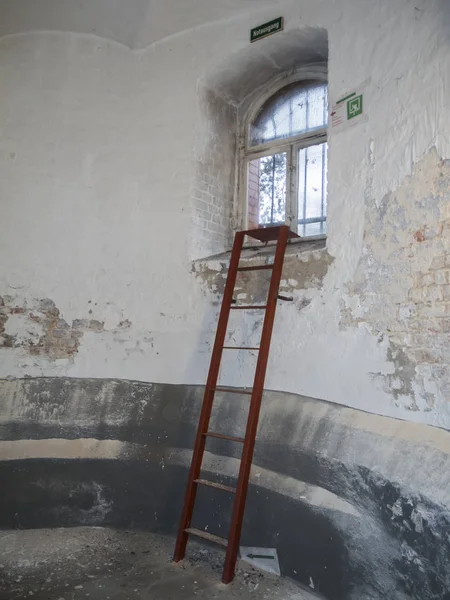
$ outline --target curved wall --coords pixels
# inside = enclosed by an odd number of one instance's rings
[[[379,3],[369,9],[349,0],[338,4],[322,1],[278,4],[277,9],[285,15],[286,31],[254,44],[248,42],[249,27],[273,16],[273,8],[187,31],[137,52],[113,42],[78,34],[36,33],[4,37],[0,40],[2,215],[0,226],[0,377],[55,376],[133,379],[166,383],[203,384],[220,300],[218,281],[204,286],[191,261],[228,248],[234,179],[237,107],[230,103],[233,78],[242,79],[242,64],[256,87],[255,72],[269,79],[299,51],[299,61],[325,53],[328,32],[330,101],[366,80],[367,122],[339,134],[330,129],[328,269],[325,276],[303,286],[308,260],[299,260],[283,283],[292,290],[295,302],[279,309],[267,386],[412,421],[449,427],[449,293],[448,192],[449,186],[447,129],[448,9],[438,0],[414,7],[408,1]],[[231,377],[249,382],[253,366],[244,363]],[[250,331],[255,324],[249,317],[240,329]],[[242,99],[234,88],[234,103]]]
[[[290,394],[269,391],[265,393],[242,539],[244,545],[278,548],[282,573],[316,589],[332,600],[355,600],[379,598],[443,600],[450,589],[450,546],[447,533],[450,522],[450,433],[428,426],[399,421]],[[196,386],[150,384],[130,381],[47,378],[0,382],[0,407],[4,416],[0,428],[1,527],[41,527],[83,524],[141,528],[174,534],[177,528],[203,390]],[[193,524],[226,537],[231,506],[226,493],[201,489]],[[204,473],[209,477],[232,484],[239,465],[239,453],[229,442],[208,443]],[[213,415],[212,429],[242,435],[245,409],[234,394],[220,400]]]
[[[450,281],[449,54],[449,8],[444,0],[362,3],[355,0],[287,2],[239,15],[178,33],[140,51],[95,36],[47,31],[0,38],[0,340],[2,527],[29,527],[82,523],[139,526],[173,532],[176,525],[227,264],[234,193],[237,125],[249,93],[295,63],[325,58],[328,37],[328,77],[331,102],[364,82],[367,121],[344,132],[329,131],[329,233],[327,241],[288,249],[282,289],[295,298],[278,309],[268,374],[266,395],[243,541],[278,546],[284,572],[334,599],[391,598],[448,598],[448,469],[450,414]],[[238,458],[231,447],[211,447],[209,471],[235,476]],[[250,385],[253,361],[239,356],[238,365],[223,361],[223,384]],[[283,14],[286,31],[249,45],[249,28]],[[198,518],[226,527],[225,501],[204,496]],[[220,425],[229,430],[246,419],[230,397],[219,403]],[[230,335],[244,343],[256,337],[260,322],[250,317],[231,323]],[[262,280],[240,282],[239,293],[249,298],[261,294]],[[244,259],[251,264],[262,257],[249,250]]]

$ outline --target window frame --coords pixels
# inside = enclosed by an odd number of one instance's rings
[[[237,204],[234,208],[233,220],[235,225],[235,230],[248,228],[248,163],[252,160],[281,152],[286,152],[287,168],[286,193],[286,223],[297,232],[298,226],[298,177],[297,164],[298,150],[320,144],[328,141],[328,124],[324,127],[290,137],[276,140],[257,145],[250,145],[250,127],[264,104],[281,89],[293,83],[299,83],[313,80],[328,84],[327,69],[326,65],[320,64],[297,69],[274,79],[267,85],[255,91],[241,120],[238,159],[238,177]],[[326,238],[325,234],[303,237],[302,239]]]

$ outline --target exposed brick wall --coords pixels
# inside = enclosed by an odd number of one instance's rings
[[[387,195],[378,207],[373,201],[367,208],[364,250],[354,280],[349,286],[350,297],[343,309],[341,324],[345,327],[357,324],[361,327],[369,327],[382,343],[388,339],[388,358],[394,367],[392,373],[374,373],[373,377],[381,380],[385,388],[392,393],[395,403],[413,411],[435,411],[442,402],[449,402],[450,396],[450,161],[440,161],[434,149],[416,165],[414,172],[395,193]]]
[[[236,109],[210,91],[205,89],[199,91],[200,125],[197,133],[194,175],[191,196],[193,211],[193,253],[197,256],[204,256],[220,252],[228,248],[231,242],[231,218],[235,173],[236,133]]]
[[[27,302],[20,301],[12,296],[0,296],[0,348],[9,349],[21,349],[34,356],[44,356],[51,360],[68,359],[77,353],[83,333],[101,333],[104,329],[104,323],[94,319],[76,319],[70,324],[63,319],[59,310],[51,299],[34,299]]]

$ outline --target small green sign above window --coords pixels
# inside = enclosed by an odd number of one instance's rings
[[[258,40],[273,34],[284,29],[284,17],[280,17],[257,27],[251,29],[250,38],[251,43]]]
[[[348,120],[362,114],[363,110],[363,96],[362,94],[347,100],[347,118]]]

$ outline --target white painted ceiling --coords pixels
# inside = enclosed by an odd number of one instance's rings
[[[314,63],[326,64],[328,56],[328,38],[326,29],[306,27],[287,31],[281,36],[272,36],[266,39],[264,45],[250,44],[230,56],[225,57],[222,63],[212,65],[210,73],[206,74],[204,82],[208,88],[213,89],[221,96],[237,106],[255,90],[273,78],[296,68]]]
[[[0,36],[29,31],[47,30],[68,31],[93,34],[120,42],[134,49],[146,47],[153,42],[206,23],[227,19],[265,7],[279,4],[282,0],[101,0],[0,0]]]
[[[144,48],[157,41],[193,28],[210,23],[221,22],[254,12],[258,15],[263,7],[273,7],[285,0],[0,0],[0,36],[31,31],[66,31],[92,34],[124,44],[133,49]],[[307,27],[284,32],[283,36],[271,36],[262,44],[249,44],[210,67],[204,78],[205,85],[233,104],[237,106],[253,91],[277,75],[304,64],[317,63],[326,63],[328,51],[327,32],[323,29]]]

